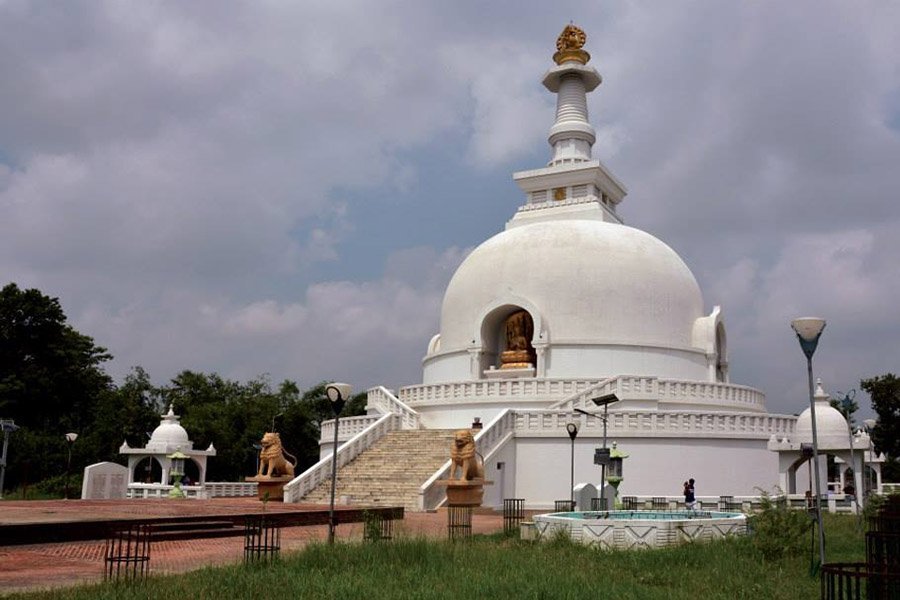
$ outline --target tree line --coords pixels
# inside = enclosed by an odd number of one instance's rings
[[[143,447],[171,403],[198,450],[214,444],[218,454],[208,462],[207,481],[236,481],[255,472],[256,445],[265,431],[278,430],[287,450],[298,458],[298,473],[318,460],[320,423],[333,417],[323,382],[302,391],[295,381],[286,380],[274,385],[266,375],[242,382],[226,379],[217,374],[183,370],[166,385],[156,386],[143,368],[135,366],[119,385],[103,369],[112,354],[69,325],[60,302],[35,289],[22,290],[13,282],[0,289],[0,418],[14,420],[19,429],[9,436],[5,489],[37,484],[52,493],[61,490],[71,449],[71,474],[80,474],[85,466],[102,461],[125,462],[117,452],[124,441],[133,447]],[[365,394],[355,395],[342,415],[364,414]],[[78,439],[69,446],[64,434],[77,433]]]

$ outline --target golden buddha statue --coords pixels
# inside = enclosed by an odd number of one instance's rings
[[[518,310],[510,315],[505,322],[506,350],[500,353],[501,369],[533,368],[536,361],[536,354],[531,342],[533,335],[533,321],[529,313],[524,310]]]

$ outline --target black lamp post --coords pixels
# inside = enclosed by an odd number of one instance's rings
[[[66,433],[65,438],[68,447],[67,458],[67,462],[65,482],[65,487],[64,498],[69,499],[69,482],[71,462],[72,447],[78,436],[78,433]]]
[[[326,386],[325,391],[326,395],[330,401],[332,410],[335,417],[334,424],[334,433],[332,453],[332,471],[330,497],[329,524],[328,543],[334,543],[335,531],[334,506],[335,502],[337,461],[339,416],[352,392],[352,388],[349,384],[341,383],[332,383]]]
[[[790,323],[797,336],[802,350],[807,359],[808,385],[810,409],[815,485],[815,499],[814,506],[818,530],[820,567],[825,564],[825,540],[821,510],[821,480],[818,456],[817,429],[814,394],[812,362],[812,358],[823,330],[826,324],[825,320],[817,317],[796,318]]]
[[[578,432],[578,426],[574,423],[571,422],[566,425],[566,429],[570,438],[571,444],[571,457],[570,464],[571,468],[570,473],[570,510],[574,510],[574,445]]]

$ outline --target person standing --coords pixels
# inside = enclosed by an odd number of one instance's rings
[[[688,510],[695,510],[696,498],[695,496],[694,479],[692,478],[683,483],[683,492],[685,499],[685,505]]]

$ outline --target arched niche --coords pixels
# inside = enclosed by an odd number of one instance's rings
[[[191,485],[198,485],[202,480],[202,466],[195,458],[190,458],[184,461],[184,477],[183,482],[185,483],[190,482]]]
[[[536,345],[542,345],[541,320],[534,310],[517,303],[506,303],[496,307],[484,314],[478,333],[473,340],[480,348],[479,372],[483,372],[492,369],[503,370],[505,360],[507,368],[535,368],[537,361]],[[511,359],[510,354],[516,354],[517,358]]]
[[[151,456],[147,456],[137,461],[134,468],[132,480],[136,483],[162,483],[162,466],[156,458]]]

